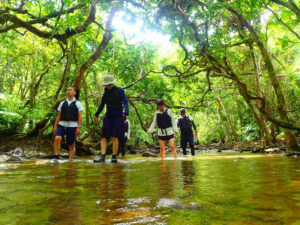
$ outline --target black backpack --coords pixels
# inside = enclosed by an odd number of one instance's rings
[[[185,131],[193,129],[192,128],[192,122],[190,121],[189,116],[187,116],[183,118],[182,117],[178,119],[178,125],[180,128],[180,129]]]
[[[168,109],[167,109],[161,114],[162,113],[157,113],[157,122],[158,128],[163,129],[165,129],[169,127],[172,127],[172,124],[170,115],[168,113]]]

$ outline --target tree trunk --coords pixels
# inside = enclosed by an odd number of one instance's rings
[[[12,59],[8,60],[7,62],[3,68],[3,69],[0,76],[0,93],[3,92],[3,83],[5,74],[10,65],[12,61]]]
[[[105,32],[103,35],[102,40],[100,44],[93,54],[82,64],[75,78],[74,83],[76,90],[80,90],[82,81],[83,78],[85,73],[90,66],[94,64],[94,63],[102,54],[104,50],[110,41],[112,37],[111,28],[113,19],[115,14],[118,9],[119,5],[119,1],[117,1],[110,11],[106,25]]]
[[[243,16],[240,12],[231,6],[227,6],[228,10],[235,14],[241,23],[241,24],[247,28],[254,38],[255,41],[260,51],[266,67],[267,68],[269,77],[277,98],[277,109],[280,117],[283,122],[289,122],[289,119],[286,110],[287,110],[287,106],[285,98],[279,81],[276,75],[276,73],[270,57],[265,46],[264,45],[262,41],[254,29],[250,24]],[[296,138],[296,137],[292,131],[287,129],[284,129],[287,145],[288,152],[289,151],[295,151],[300,152],[300,147]]]
[[[86,127],[89,131],[90,129],[90,116],[89,105],[88,98],[87,83],[85,82],[83,82],[84,94],[85,107],[86,111],[85,113],[86,117]]]
[[[294,12],[300,22],[300,10],[294,2],[293,0],[289,0],[286,2],[287,1],[277,0],[270,0],[275,3],[283,6],[289,9]]]
[[[232,143],[231,138],[231,137],[226,126],[223,122],[222,120],[222,116],[220,108],[220,104],[218,104],[217,111],[218,118],[220,126],[222,127],[223,133],[225,137],[225,143],[229,145]]]
[[[273,140],[274,140],[271,135],[271,131],[267,124],[265,116],[260,112],[256,104],[252,104],[253,106],[254,113],[256,114],[257,122],[260,125],[262,137],[266,146],[269,146],[275,143],[276,141],[276,139],[274,143]],[[260,84],[261,76],[259,67],[259,63],[257,63],[257,62],[253,46],[253,42],[249,43],[250,53],[252,60],[254,69],[254,73],[256,78],[256,83],[255,81],[256,87],[256,95],[259,97],[263,97],[263,95],[261,91]]]
[[[67,58],[65,66],[61,79],[59,87],[56,92],[54,99],[56,100],[59,96],[61,91],[65,84],[66,80],[67,73],[68,74],[69,74],[71,70],[71,66],[73,58],[73,55],[75,51],[76,46],[75,45],[75,41],[72,41],[70,48],[68,51]]]
[[[227,120],[230,130],[235,142],[238,142],[239,141],[238,138],[235,127],[234,127],[231,117],[224,104],[223,101],[219,95],[217,97],[218,101],[220,104],[223,110],[224,111],[227,118]]]
[[[97,91],[95,98],[95,100],[96,98],[95,103],[98,108],[101,102],[102,90],[102,88],[101,83],[97,74],[97,73],[94,72],[94,78],[96,83]]]
[[[45,127],[48,122],[50,118],[53,114],[53,110],[55,110],[58,106],[60,102],[64,100],[64,98],[60,98],[62,99],[57,99],[55,103],[48,109],[48,113],[44,116],[44,118],[40,120],[40,121],[36,123],[35,128],[28,132],[26,136],[29,137],[37,136],[39,134],[39,130]]]

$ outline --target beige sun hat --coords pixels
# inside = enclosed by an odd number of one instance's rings
[[[103,86],[106,86],[110,84],[115,84],[116,82],[116,81],[113,75],[109,74],[107,74],[103,79],[101,83]]]

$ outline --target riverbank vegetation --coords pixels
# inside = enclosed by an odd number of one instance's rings
[[[228,146],[238,142],[258,141],[262,147],[273,146],[284,141],[289,152],[299,152],[300,112],[300,69],[299,65],[300,53],[300,3],[296,1],[276,0],[190,1],[151,1],[128,0],[106,1],[89,0],[71,1],[67,0],[55,1],[46,0],[36,1],[21,1],[10,0],[1,2],[0,17],[0,129],[1,137],[45,139],[51,139],[57,105],[66,97],[66,87],[73,86],[80,92],[80,100],[85,108],[83,115],[83,125],[77,141],[84,149],[96,146],[102,126],[94,123],[93,116],[99,104],[104,90],[101,86],[101,78],[108,73],[115,75],[119,86],[124,88],[129,100],[130,112],[129,118],[132,127],[130,144],[136,148],[155,145],[156,141],[155,136],[148,136],[146,132],[152,122],[156,99],[163,98],[174,113],[179,116],[179,109],[184,107],[193,118],[198,128],[198,143],[203,146],[214,143],[222,143]]]

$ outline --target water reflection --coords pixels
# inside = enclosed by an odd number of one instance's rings
[[[256,189],[252,192],[252,195],[247,197],[241,204],[242,206],[250,204],[252,209],[247,216],[249,220],[254,218],[262,223],[269,224],[292,224],[297,221],[299,222],[299,216],[300,208],[299,202],[300,198],[300,188],[290,186],[292,180],[299,182],[299,174],[295,173],[299,167],[299,163],[295,163],[294,158],[284,158],[281,160],[271,161],[261,160],[256,163],[256,167],[260,172],[255,174],[255,182],[258,184]]]
[[[97,210],[99,213],[95,222],[99,224],[112,224],[117,222],[121,222],[126,216],[126,211],[120,210],[126,206],[126,194],[127,186],[126,174],[124,170],[125,165],[121,164],[114,164],[112,165],[104,165],[100,168],[99,175],[99,180],[98,187],[95,188],[97,192],[96,199],[97,197],[97,203],[99,208]]]
[[[75,167],[75,162],[69,162],[67,168],[64,168],[57,164],[51,167],[51,171],[54,177],[52,185],[53,185],[53,190],[56,194],[54,198],[50,202],[49,208],[51,213],[49,218],[50,222],[57,224],[62,224],[66,225],[71,224],[80,224],[81,222],[79,206],[77,200],[78,197],[76,191],[74,188],[76,184],[77,175],[77,171]]]
[[[183,160],[145,160],[139,163],[126,164],[122,163],[114,164],[108,163],[99,165],[92,164],[84,160],[59,164],[38,165],[25,163],[3,171],[0,184],[0,224],[119,224],[265,224],[297,224],[300,220],[300,158],[292,158],[268,156],[253,157],[235,154],[235,157],[213,157],[187,158]],[[158,206],[159,201],[162,207]]]
[[[194,161],[192,160],[182,160],[181,163],[181,169],[183,184],[184,185],[183,190],[187,192],[187,196],[191,196],[193,191],[195,190],[194,183],[195,169],[194,165]]]
[[[176,160],[169,160],[167,166],[165,160],[161,160],[160,163],[160,177],[159,181],[160,191],[160,197],[167,198],[175,197],[173,192],[177,184],[177,171]]]

